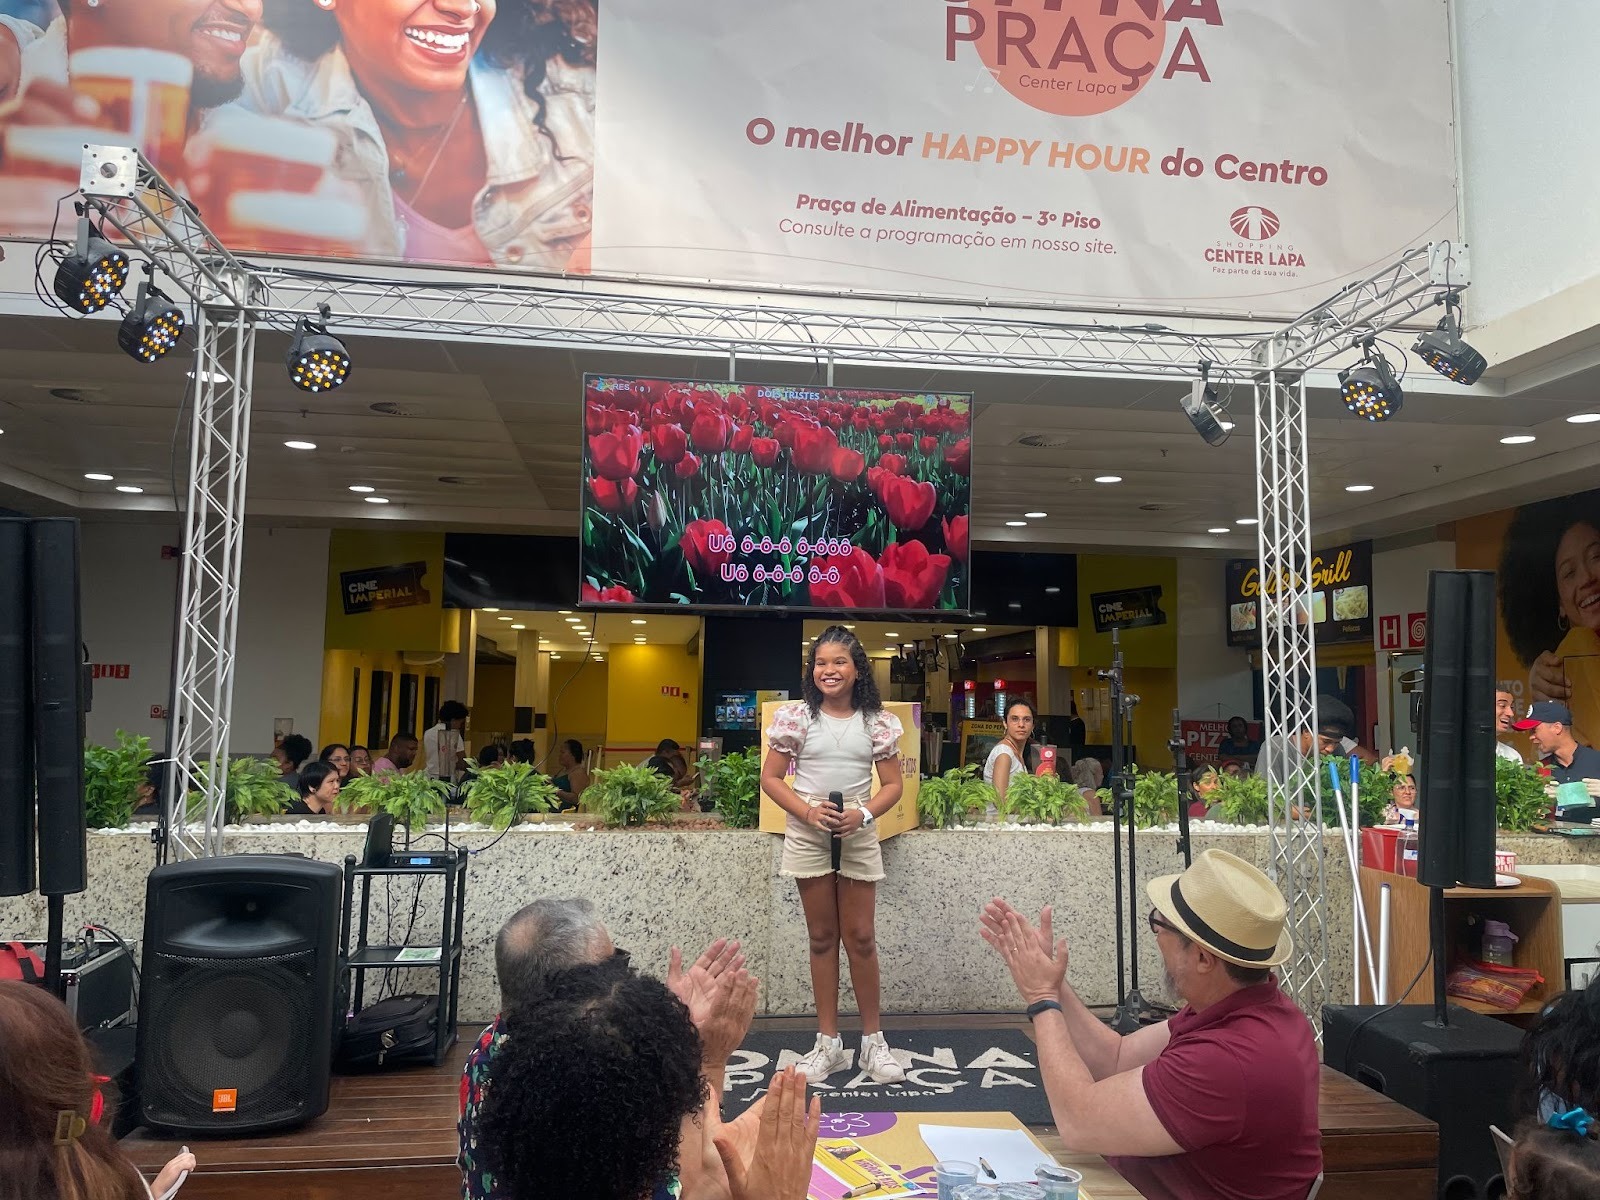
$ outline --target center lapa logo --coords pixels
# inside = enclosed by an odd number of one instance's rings
[[[1233,232],[1240,237],[1253,241],[1263,241],[1272,239],[1279,231],[1281,223],[1277,215],[1269,209],[1259,206],[1246,206],[1235,210],[1229,217],[1229,225]]]
[[[957,63],[963,43],[974,47],[984,71],[1011,94],[1037,110],[1060,116],[1091,116],[1115,109],[1139,94],[1152,80],[1184,79],[1209,85],[1212,79],[1200,47],[1223,22],[1219,0],[945,0],[945,59]]]

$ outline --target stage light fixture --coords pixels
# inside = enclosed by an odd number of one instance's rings
[[[352,368],[352,361],[343,343],[326,332],[331,306],[324,304],[320,306],[320,321],[305,316],[299,320],[286,361],[292,383],[301,390],[315,393],[334,390],[345,383]]]
[[[1487,366],[1485,357],[1462,338],[1459,314],[1459,297],[1453,291],[1442,299],[1447,311],[1434,330],[1419,334],[1412,351],[1441,376],[1463,385],[1471,385],[1480,378]]]
[[[1224,425],[1219,406],[1219,395],[1216,388],[1208,383],[1209,364],[1202,362],[1200,366],[1200,376],[1192,383],[1190,394],[1179,402],[1191,423],[1206,443],[1212,446],[1219,446],[1227,441],[1232,424]]]
[[[1390,364],[1370,338],[1363,342],[1363,362],[1339,372],[1342,397],[1346,407],[1352,414],[1372,422],[1384,421],[1395,415],[1403,406],[1403,390]]]
[[[87,314],[102,311],[126,285],[130,265],[127,255],[104,239],[85,216],[80,216],[76,244],[72,253],[59,261],[52,287],[57,297],[76,312]]]
[[[140,362],[153,363],[164,357],[177,345],[185,330],[186,320],[183,310],[149,281],[140,284],[135,302],[120,324],[117,344],[126,353]]]

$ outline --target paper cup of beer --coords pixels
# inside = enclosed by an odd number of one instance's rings
[[[296,121],[237,110],[219,110],[188,143],[186,182],[205,219],[223,221],[233,197],[244,195],[308,195],[319,190],[335,160],[337,137],[329,130]]]
[[[97,46],[74,51],[69,57],[69,72],[74,90],[96,101],[105,120],[117,131],[126,134],[160,172],[176,174],[182,166],[193,70],[192,62],[181,54],[141,47]]]
[[[361,204],[328,188],[309,196],[286,192],[246,192],[232,194],[225,208],[224,237],[258,252],[325,257],[334,257],[362,252],[368,239],[369,216]]]

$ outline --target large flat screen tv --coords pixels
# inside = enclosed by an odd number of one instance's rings
[[[584,603],[612,605],[751,607],[894,612],[966,612],[969,602],[971,395],[882,390],[838,389],[591,375],[585,377],[581,592]]]

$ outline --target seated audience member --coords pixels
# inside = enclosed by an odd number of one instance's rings
[[[688,775],[688,767],[680,746],[674,739],[664,739],[658,744],[655,754],[646,760],[645,766],[668,778],[675,787]]]
[[[318,760],[328,763],[336,768],[341,784],[347,783],[352,773],[352,764],[350,748],[342,744],[332,744],[324,747],[318,755]]]
[[[340,779],[337,770],[332,764],[321,761],[307,763],[297,776],[299,798],[290,804],[285,811],[289,815],[331,815],[335,810],[335,803],[341,791]]]
[[[355,775],[366,775],[372,773],[373,761],[369,750],[366,746],[356,745],[349,748],[350,760],[350,774]]]
[[[1497,737],[1501,737],[1512,732],[1516,726],[1516,713],[1514,697],[1511,692],[1499,688],[1496,692],[1495,723]],[[1521,764],[1523,760],[1520,752],[1503,741],[1497,740],[1495,746],[1497,756]]]
[[[393,737],[385,754],[373,763],[371,773],[375,776],[398,774],[407,770],[415,763],[419,745],[418,740],[414,735],[401,733]]]
[[[537,754],[534,740],[527,738],[521,738],[512,741],[509,751],[510,762],[523,764],[534,765]]]
[[[1547,1123],[1528,1121],[1518,1128],[1511,1152],[1506,1181],[1506,1200],[1593,1200],[1600,1195],[1600,1128],[1591,1114],[1584,1109],[1574,1109],[1551,1117]]]
[[[309,739],[299,734],[286,735],[272,753],[280,768],[280,781],[293,788],[298,788],[298,773],[303,764],[311,758],[313,747]]]
[[[1237,758],[1223,760],[1220,773],[1231,778],[1243,778],[1250,773],[1245,763]]]
[[[542,1007],[551,979],[572,968],[612,962],[625,968],[628,955],[615,950],[610,934],[587,899],[541,898],[518,910],[498,932],[495,947],[496,974],[501,992],[501,1015],[485,1030],[467,1059],[461,1085],[461,1113],[458,1129],[465,1200],[496,1200],[508,1194],[496,1190],[495,1179],[484,1169],[481,1151],[480,1115],[494,1060],[507,1038],[507,1018],[514,1010]],[[720,1099],[727,1059],[743,1040],[755,1009],[755,982],[744,969],[739,942],[720,939],[707,948],[688,971],[683,970],[681,954],[673,948],[666,986],[688,1009],[691,1022],[701,1031],[704,1053],[703,1070],[711,1086],[711,1095]],[[667,1184],[662,1181],[655,1200],[668,1200]],[[729,1005],[743,1014],[729,1016]]]
[[[1103,768],[1099,760],[1092,758],[1082,758],[1072,763],[1068,773],[1072,783],[1077,786],[1089,806],[1088,811],[1090,815],[1102,815],[1102,808],[1097,792],[1103,784]]]
[[[1514,728],[1528,733],[1543,766],[1557,785],[1600,778],[1600,751],[1579,743],[1573,733],[1571,712],[1564,703],[1544,700],[1531,705],[1525,718],[1514,723]],[[1563,808],[1557,814],[1559,820],[1587,823],[1600,814],[1600,810],[1592,805]]]
[[[577,808],[582,794],[588,787],[591,781],[582,744],[577,739],[565,739],[556,747],[560,773],[551,781],[560,793],[560,806],[562,810]]]
[[[1407,818],[1416,819],[1418,815],[1417,803],[1418,785],[1414,774],[1407,773],[1399,777],[1394,784],[1390,803],[1385,808],[1384,824],[1395,825],[1400,824]]]
[[[136,805],[133,815],[135,819],[152,818],[159,816],[164,799],[165,774],[167,764],[163,762],[150,762],[145,769],[145,776],[138,784],[136,795]]]
[[[1518,1108],[1542,1124],[1555,1114],[1577,1108],[1600,1114],[1600,975],[1596,975],[1585,988],[1565,991],[1547,1004],[1523,1040],[1522,1055],[1526,1081]]]
[[[0,1165],[0,1200],[149,1200],[153,1192],[111,1137],[108,1107],[115,1100],[101,1091],[110,1081],[95,1074],[89,1049],[64,1004],[37,986],[6,979],[0,982]],[[163,1195],[177,1183],[181,1173],[195,1169],[195,1156],[185,1151],[168,1162],[153,1181],[154,1195]]]
[[[1043,910],[1039,929],[1000,899],[984,908],[982,935],[1004,958],[1034,1022],[1041,1075],[1060,1136],[1069,1150],[1101,1154],[1145,1196],[1178,1198],[1227,1197],[1237,1200],[1303,1200],[1322,1168],[1318,1105],[1319,1058],[1310,1022],[1279,987],[1270,970],[1291,957],[1284,899],[1274,884],[1252,865],[1220,850],[1206,850],[1183,874],[1156,878],[1146,886],[1153,908],[1148,918],[1171,986],[1186,1004],[1175,1017],[1123,1037],[1093,1015],[1065,982],[1067,942],[1053,940],[1050,909]]]
[[[480,750],[475,760],[476,769],[481,770],[503,765],[506,760],[506,751],[497,743],[490,743]]]
[[[1251,757],[1260,751],[1260,742],[1249,737],[1249,725],[1244,717],[1236,715],[1227,720],[1226,735],[1220,742],[1218,748],[1218,756]]]
[[[1191,819],[1205,819],[1220,782],[1219,774],[1214,767],[1207,765],[1201,767],[1193,772],[1191,778],[1194,799],[1189,806],[1189,815]]]
[[[467,706],[456,700],[446,700],[440,707],[436,723],[425,731],[421,742],[427,771],[435,778],[451,783],[459,779],[466,762],[464,728],[470,714]]]

